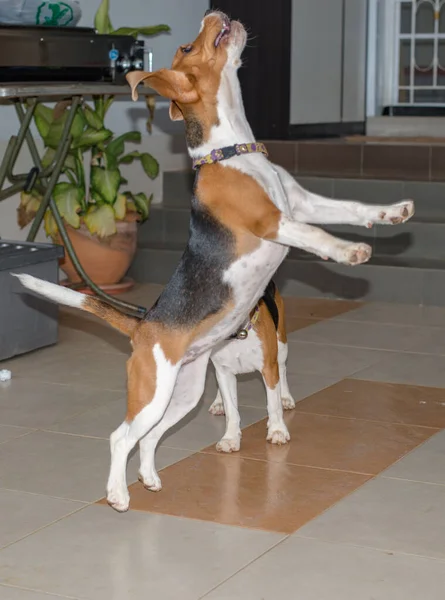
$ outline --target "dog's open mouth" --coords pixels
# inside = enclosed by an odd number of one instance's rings
[[[221,30],[218,34],[215,40],[215,47],[218,47],[222,39],[228,37],[231,31],[231,24],[229,20],[228,19],[224,19]]]

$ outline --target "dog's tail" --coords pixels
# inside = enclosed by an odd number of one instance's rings
[[[54,302],[86,311],[106,321],[113,327],[130,337],[140,320],[137,318],[128,316],[120,312],[98,298],[83,294],[62,286],[39,279],[27,274],[18,274],[12,273],[12,275],[18,278],[24,287]]]

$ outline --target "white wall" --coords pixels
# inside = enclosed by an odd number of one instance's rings
[[[170,66],[174,53],[179,45],[192,41],[198,33],[201,19],[209,6],[209,0],[190,0],[186,3],[180,0],[111,0],[111,16],[114,27],[153,25],[166,22],[171,28],[171,33],[147,39],[147,43],[154,49],[154,69]],[[182,123],[171,123],[168,116],[168,103],[159,99],[152,136],[144,135],[142,148],[153,153],[161,164],[161,170],[182,169],[190,164],[185,152]],[[147,113],[143,100],[136,104],[129,101],[117,101],[110,110],[107,126],[118,134],[136,128],[144,133]],[[16,223],[16,211],[18,204],[18,195],[0,203],[0,236],[4,239],[25,239],[26,232],[20,231]],[[14,110],[7,106],[0,106],[0,155],[3,155],[10,136],[16,133],[18,126]],[[155,194],[155,202],[160,202],[162,198],[162,179],[161,175],[154,183],[149,182],[140,169],[129,167],[130,186],[137,191],[146,190]],[[81,0],[83,15],[80,25],[92,26],[99,0]],[[32,166],[28,154],[24,153],[17,166],[17,170],[26,171]]]

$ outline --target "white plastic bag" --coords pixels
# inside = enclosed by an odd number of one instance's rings
[[[81,10],[78,0],[65,0],[61,1],[53,0],[0,0],[0,24],[29,25],[52,26],[64,27],[68,26],[73,27],[79,22],[81,15]]]

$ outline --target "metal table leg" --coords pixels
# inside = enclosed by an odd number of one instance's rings
[[[27,238],[28,242],[34,240],[43,220],[46,209],[50,208],[67,252],[77,272],[86,285],[92,289],[101,299],[121,310],[132,313],[141,318],[146,312],[145,308],[115,298],[107,294],[90,279],[80,263],[67,233],[65,225],[54,200],[52,194],[59,177],[71,144],[70,130],[78,107],[81,101],[81,96],[74,96],[64,129],[59,149],[60,150],[51,175],[48,179],[39,175],[39,180],[45,185],[45,193]],[[25,112],[20,102],[16,102],[15,107],[21,126],[16,146],[10,149],[9,163],[14,164],[24,140],[26,140],[32,159],[40,174],[44,173],[39,153],[29,128],[35,106]],[[0,168],[0,184],[2,176],[4,183],[3,164]]]

